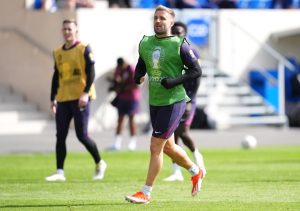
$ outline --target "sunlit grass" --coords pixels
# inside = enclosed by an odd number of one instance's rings
[[[300,210],[300,147],[296,147],[264,148],[258,148],[254,150],[230,149],[222,150],[218,149],[202,150],[206,163],[208,173],[203,185],[203,191],[196,197],[190,197],[191,186],[190,175],[184,170],[185,181],[172,183],[161,181],[172,172],[170,159],[166,156],[163,169],[157,180],[153,190],[151,203],[147,205],[134,205],[125,201],[123,196],[132,194],[141,188],[145,180],[149,156],[148,152],[103,152],[102,156],[108,164],[107,172],[103,181],[92,181],[94,167],[92,159],[88,153],[69,153],[65,165],[66,182],[57,182],[51,183],[45,182],[44,178],[55,171],[55,154],[20,154],[0,155],[0,210],[34,210],[53,210],[57,211],[64,210],[142,210],[211,210]]]

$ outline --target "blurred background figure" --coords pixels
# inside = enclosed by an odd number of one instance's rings
[[[238,7],[235,0],[215,0],[215,3],[219,9],[234,9],[238,8]]]
[[[199,2],[197,1],[199,0],[176,0],[175,3],[175,7],[179,9],[192,8],[199,8],[200,6]]]
[[[137,127],[134,119],[139,110],[139,101],[141,96],[140,92],[140,88],[134,83],[134,68],[130,65],[122,58],[117,58],[117,66],[114,73],[114,77],[112,82],[112,86],[109,89],[109,91],[115,91],[116,95],[115,99],[111,102],[114,107],[118,110],[118,118],[113,145],[106,149],[109,150],[120,150],[121,148],[122,138],[121,134],[123,130],[125,122],[125,116],[128,116],[129,120],[130,142],[129,140],[128,149],[132,151],[136,149],[136,139]]]
[[[294,7],[293,4],[293,0],[272,0],[271,4],[271,8],[278,9],[290,9]]]
[[[109,8],[131,8],[131,1],[129,0],[108,0],[108,4]]]
[[[74,10],[77,8],[93,8],[95,5],[95,0],[56,0],[59,9]]]
[[[33,8],[37,10],[42,10],[51,12],[55,12],[57,9],[57,1],[55,0],[34,0],[33,4]]]

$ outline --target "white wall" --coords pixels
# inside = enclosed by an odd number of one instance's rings
[[[238,77],[242,76],[245,72],[251,68],[265,68],[276,67],[277,63],[273,58],[262,49],[262,46],[255,41],[256,40],[260,43],[269,43],[270,34],[292,29],[299,28],[300,12],[299,10],[225,10],[221,10],[219,14],[219,67],[221,70],[231,75]],[[251,35],[251,37],[237,28],[241,27]],[[237,24],[238,27],[234,27],[231,21]],[[284,54],[289,51],[286,47],[283,53]],[[255,39],[251,38],[252,35]]]
[[[90,43],[94,53],[96,64],[97,75],[100,75],[110,70],[116,66],[116,61],[119,56],[124,57],[129,63],[136,64],[138,57],[138,49],[139,41],[142,39],[143,35],[149,35],[153,34],[152,19],[153,14],[152,10],[144,10],[140,9],[124,10],[113,9],[109,10],[93,9],[95,10],[84,9],[80,9],[77,14],[77,18],[79,27],[79,38],[84,41]]]

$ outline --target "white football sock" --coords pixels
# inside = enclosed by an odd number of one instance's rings
[[[57,169],[57,174],[62,175],[64,175],[64,170],[62,169]]]
[[[191,168],[187,170],[191,173],[192,177],[193,176],[198,174],[200,170],[198,166],[195,164],[193,164]]]
[[[131,150],[135,150],[136,146],[136,137],[134,136],[132,136],[129,141],[128,148]]]
[[[183,174],[181,172],[181,168],[177,163],[173,163],[173,174],[181,174],[179,175]]]
[[[141,190],[145,195],[150,196],[153,188],[151,187],[153,186],[149,186],[145,185],[141,188],[143,189]]]
[[[121,135],[116,135],[114,141],[114,146],[118,149],[122,148],[121,147],[122,139]]]
[[[194,153],[193,151],[193,155],[194,157],[195,163],[201,167],[206,168],[204,166],[204,162],[202,154],[197,150],[199,149],[195,149]]]

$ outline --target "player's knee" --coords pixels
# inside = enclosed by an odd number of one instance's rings
[[[89,138],[85,135],[81,134],[83,135],[77,135],[77,137],[79,141],[79,142],[83,143],[83,144],[87,142]]]
[[[171,145],[167,144],[166,144],[163,150],[164,153],[168,155],[173,151],[174,151],[173,147]]]
[[[161,152],[161,146],[153,144],[151,144],[150,147],[150,151],[151,155],[159,155]]]
[[[57,140],[56,144],[56,148],[66,147],[65,146],[65,141],[61,140]]]

